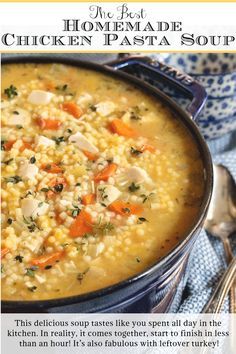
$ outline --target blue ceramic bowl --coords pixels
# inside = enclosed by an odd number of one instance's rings
[[[164,58],[165,63],[174,66],[187,73],[204,86],[208,95],[208,99],[204,109],[197,120],[201,131],[206,139],[213,139],[218,138],[231,131],[236,129],[236,54],[227,53],[217,54],[210,53],[188,54],[173,54]]]
[[[39,312],[58,313],[77,313],[120,312],[124,313],[137,312],[166,312],[174,311],[182,295],[188,272],[188,267],[192,249],[204,222],[207,212],[211,196],[213,179],[212,170],[212,161],[208,148],[193,119],[197,116],[203,105],[206,97],[205,90],[197,83],[185,75],[180,78],[169,77],[162,66],[162,69],[151,65],[144,57],[144,61],[132,59],[104,66],[96,63],[91,63],[63,57],[59,58],[51,54],[41,55],[35,56],[26,56],[2,57],[2,63],[24,63],[28,62],[47,63],[58,62],[85,68],[106,74],[132,84],[142,91],[148,94],[168,107],[177,119],[181,120],[197,145],[200,153],[205,174],[205,188],[202,203],[198,214],[192,226],[175,247],[164,257],[157,260],[155,264],[142,272],[117,284],[85,294],[55,299],[32,301],[2,301],[1,312],[14,312],[35,313]],[[128,69],[133,67],[136,73],[138,66],[142,73],[145,69],[149,74],[149,81],[153,80],[156,73],[159,82],[166,82],[167,76],[172,84],[192,93],[194,97],[188,111],[181,108],[178,104],[154,87],[122,71],[123,67]]]

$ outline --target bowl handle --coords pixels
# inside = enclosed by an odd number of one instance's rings
[[[195,120],[199,114],[203,107],[207,98],[207,94],[204,88],[196,81],[191,77],[175,68],[166,64],[153,59],[149,57],[141,56],[131,56],[125,59],[121,59],[105,64],[117,70],[121,70],[133,66],[139,66],[146,69],[150,73],[150,77],[153,81],[154,74],[161,81],[170,83],[185,94],[189,98],[191,99],[191,102],[187,108],[187,111],[192,119]]]

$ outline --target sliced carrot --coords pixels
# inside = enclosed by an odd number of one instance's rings
[[[70,114],[76,118],[80,118],[82,116],[83,112],[82,110],[76,103],[72,102],[66,102],[62,104],[62,109],[66,112]]]
[[[4,146],[4,150],[7,151],[11,150],[12,147],[16,141],[17,140],[10,140],[6,142],[5,142],[3,146]]]
[[[55,163],[45,163],[41,165],[41,169],[49,173],[61,173],[63,172],[62,168]]]
[[[45,267],[47,265],[51,265],[58,261],[63,257],[64,253],[64,251],[58,251],[53,253],[41,256],[32,260],[31,263],[33,265],[41,267]]]
[[[116,165],[117,164],[111,163],[107,165],[103,170],[99,172],[95,175],[94,180],[96,182],[103,181],[107,181],[109,177],[111,177],[116,171],[118,166]]]
[[[0,254],[0,259],[3,259],[4,258],[6,254],[8,254],[10,250],[6,247],[4,248],[2,248]]]
[[[98,155],[92,153],[86,150],[82,150],[84,154],[88,159],[92,161],[96,161],[98,157]]]
[[[96,199],[96,195],[92,193],[90,194],[84,195],[82,198],[82,203],[85,205],[95,204]]]
[[[55,215],[55,219],[58,225],[60,225],[64,223],[64,220],[60,217],[60,213],[58,212],[56,212]]]
[[[58,130],[62,124],[62,122],[58,120],[52,119],[46,119],[38,118],[37,120],[36,118],[36,123],[41,129],[46,130]]]
[[[91,233],[93,229],[92,224],[92,218],[90,214],[83,210],[82,210],[71,225],[70,228],[69,232],[69,236],[73,238],[79,237],[83,237],[85,234],[90,233]]]
[[[156,149],[154,146],[147,144],[144,145],[140,148],[138,148],[139,151],[144,152],[144,151],[148,151],[152,153],[153,153],[157,150]]]
[[[109,125],[109,130],[110,128],[111,132],[116,133],[119,135],[127,137],[134,137],[138,135],[138,134],[135,130],[125,123],[120,119],[114,119]]]
[[[30,143],[23,141],[22,140],[22,144],[20,148],[19,149],[20,152],[24,151],[26,149],[33,150],[32,145]],[[8,141],[4,143],[4,150],[7,151],[11,150],[11,149],[15,143],[17,141],[15,140],[10,140],[12,141]]]
[[[51,189],[47,192],[47,198],[50,199],[54,197],[57,193],[56,189],[55,188],[56,186],[61,185],[63,186],[63,190],[67,185],[67,182],[65,178],[63,177],[57,177],[50,180],[50,181],[48,185]]]
[[[114,212],[123,216],[138,215],[142,213],[143,211],[143,209],[141,205],[137,204],[133,204],[122,201],[116,201],[111,204],[110,204],[108,208],[109,210]]]
[[[33,150],[33,148],[31,144],[27,142],[23,141],[22,140],[22,144],[20,148],[19,149],[20,152],[22,152],[26,149],[31,150]]]

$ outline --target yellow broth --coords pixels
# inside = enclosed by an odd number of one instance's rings
[[[3,66],[2,71],[2,241],[1,249],[2,263],[2,298],[6,300],[33,300],[55,298],[85,293],[117,283],[147,269],[170,251],[192,227],[200,208],[204,187],[204,180],[202,162],[195,141],[180,121],[160,102],[129,84],[104,74],[84,69],[58,64],[12,64]]]

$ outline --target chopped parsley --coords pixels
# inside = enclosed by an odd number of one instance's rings
[[[15,160],[12,158],[10,158],[10,159],[3,162],[2,163],[6,165],[8,165],[13,161]]]
[[[19,124],[17,124],[16,127],[18,129],[23,129],[23,126]]]
[[[59,85],[54,88],[59,91],[64,92],[67,90],[68,86],[68,84],[63,84],[65,85]]]
[[[35,292],[37,288],[36,286],[31,286],[33,287],[28,287],[28,290],[32,292]]]
[[[105,235],[114,230],[114,224],[113,224],[110,222],[108,222],[102,223],[102,219],[100,218],[98,222],[99,223],[94,224],[93,227],[94,231],[98,233],[102,233],[100,234]]]
[[[136,257],[136,262],[138,263],[142,262],[141,261],[139,257]]]
[[[74,218],[76,218],[79,214],[81,210],[78,206],[73,204],[74,209],[71,209],[71,216]]]
[[[90,104],[89,107],[89,108],[92,112],[96,112],[97,108],[95,105]]]
[[[36,158],[33,156],[32,156],[29,161],[30,161],[31,164],[34,164],[36,162]]]
[[[17,255],[15,258],[16,261],[20,261],[18,262],[21,263],[23,262],[23,259],[24,257],[20,255]]]
[[[51,190],[51,188],[47,188],[45,187],[43,188],[39,191],[46,192],[47,192]]]
[[[132,193],[133,193],[140,189],[140,186],[136,184],[133,182],[132,182],[130,186],[129,185],[128,190]]]
[[[83,278],[84,280],[84,277],[87,273],[89,270],[89,268],[88,268],[83,272],[81,272],[77,274],[77,279],[80,283],[81,285]]]
[[[108,195],[106,193],[106,187],[100,187],[98,190],[100,193],[102,201],[105,201],[108,197]]]
[[[35,278],[35,271],[39,268],[37,266],[33,266],[29,268],[26,268],[26,272],[25,275],[33,278],[34,276]]]
[[[134,106],[136,107],[133,107],[131,112],[130,113],[130,119],[135,120],[140,120],[142,119],[140,115],[140,108],[138,106]]]
[[[61,143],[66,141],[65,137],[63,136],[59,137],[53,137],[52,139],[55,141],[56,145],[60,145]]]
[[[131,155],[136,156],[140,156],[138,155],[142,154],[142,151],[138,150],[133,147],[131,147],[130,150]]]
[[[60,183],[60,184],[55,185],[53,188],[56,193],[58,193],[62,192],[63,188],[64,188],[63,184]]]
[[[43,268],[46,270],[48,270],[52,268],[52,265],[47,265]]]
[[[13,176],[5,178],[6,183],[11,183],[16,184],[22,181],[22,178],[21,177],[16,175],[17,176]]]
[[[32,216],[28,218],[28,219],[23,216],[23,220],[25,224],[26,224],[29,231],[30,232],[32,233],[33,232],[37,229],[40,230],[40,229],[35,222]]]
[[[143,199],[142,203],[146,203],[145,202],[150,200],[155,194],[156,193],[151,192],[151,193],[147,195],[143,194],[139,196],[142,198],[143,198]]]
[[[9,87],[4,90],[5,95],[6,94],[9,99],[11,99],[18,95],[17,90],[17,88],[15,86],[11,85]]]
[[[2,140],[1,141],[1,150],[4,151],[5,149],[5,145],[6,141]]]
[[[127,208],[122,208],[122,210],[125,214],[129,214],[130,213],[130,209],[126,207]]]
[[[148,220],[147,219],[143,217],[139,217],[138,220],[138,224],[142,224],[143,222],[147,222]]]

